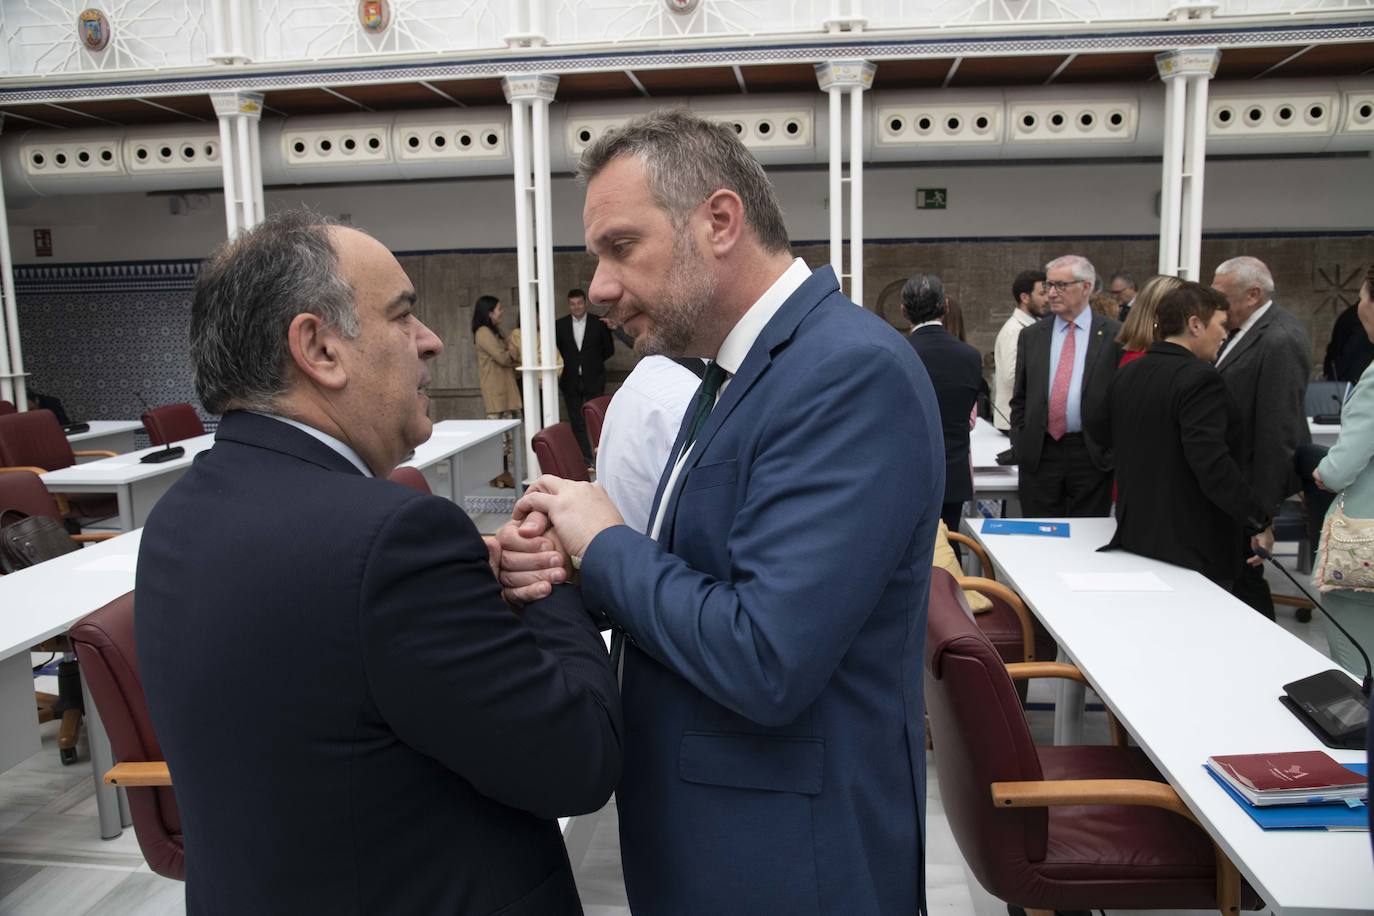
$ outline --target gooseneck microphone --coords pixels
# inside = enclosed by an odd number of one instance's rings
[[[1282,685],[1286,694],[1278,699],[1286,707],[1328,747],[1355,749],[1365,748],[1365,731],[1368,725],[1371,685],[1374,681],[1374,669],[1364,648],[1355,640],[1334,615],[1319,602],[1263,547],[1253,547],[1253,553],[1279,570],[1307,597],[1358,650],[1364,662],[1365,672],[1362,684],[1358,687],[1344,671],[1331,669]]]
[[[135,396],[145,409],[145,415],[151,422],[159,437],[164,440],[164,448],[158,451],[148,453],[140,458],[140,463],[161,463],[181,457],[185,454],[184,448],[179,446],[173,446],[171,440],[165,433],[151,407],[139,392],[135,392]]]

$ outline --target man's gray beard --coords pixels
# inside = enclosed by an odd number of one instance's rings
[[[672,266],[664,283],[664,299],[657,304],[652,329],[635,338],[635,351],[642,356],[658,355],[673,356],[714,356],[714,354],[687,354],[693,340],[702,329],[717,292],[717,284],[713,275],[708,271],[704,260],[691,244],[690,237],[683,233],[675,239]]]

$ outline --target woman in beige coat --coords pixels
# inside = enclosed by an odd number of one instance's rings
[[[514,368],[519,360],[499,328],[502,306],[496,297],[485,295],[476,300],[471,324],[477,356],[480,386],[486,417],[490,419],[520,418],[522,399]],[[506,436],[506,467],[501,476],[492,481],[494,486],[514,487],[509,471],[509,459],[511,451],[511,438]]]

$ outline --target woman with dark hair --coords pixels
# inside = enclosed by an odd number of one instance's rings
[[[490,419],[518,418],[521,414],[522,399],[514,368],[518,359],[499,327],[502,311],[500,300],[493,296],[483,295],[478,298],[474,306],[471,325],[477,357],[480,386],[486,417]],[[509,473],[509,461],[512,445],[508,434],[505,438],[506,467],[501,475],[492,481],[494,486],[511,487],[515,484]]]
[[[1195,570],[1228,590],[1246,562],[1257,565],[1259,557],[1241,558],[1242,531],[1255,544],[1270,548],[1273,542],[1266,511],[1237,462],[1241,417],[1213,363],[1226,335],[1227,300],[1219,292],[1191,281],[1177,281],[1177,286],[1159,299],[1153,315],[1156,338],[1141,358],[1120,368],[1109,385],[1107,417],[1098,419],[1094,437],[1114,451],[1118,488],[1116,533],[1107,548],[1117,548]],[[1141,292],[1128,320],[1144,314]]]
[[[983,380],[980,354],[976,349],[956,338],[943,323],[949,303],[939,276],[917,272],[902,289],[903,312],[914,327],[908,338],[930,376],[939,406],[946,455],[945,490],[941,515],[950,531],[957,531],[964,502],[973,496],[969,443],[969,435],[974,406]]]

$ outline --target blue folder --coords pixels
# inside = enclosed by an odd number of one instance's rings
[[[1262,829],[1321,829],[1335,831],[1369,831],[1369,814],[1364,803],[1352,808],[1343,802],[1314,804],[1299,804],[1257,807],[1252,805],[1223,779],[1210,769],[1204,766],[1208,773],[1251,817]],[[1361,775],[1367,775],[1367,764],[1342,764],[1348,769]]]
[[[985,519],[981,530],[982,534],[1028,535],[1067,538],[1070,536],[1070,523],[1041,522],[1025,520]]]

